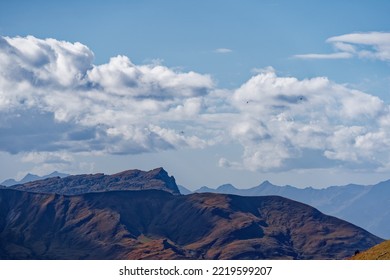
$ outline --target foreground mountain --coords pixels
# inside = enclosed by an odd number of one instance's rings
[[[354,225],[339,219],[325,215],[310,206],[278,196],[248,197],[219,194],[208,194],[174,195],[170,191],[153,190],[131,191],[114,190],[119,186],[112,183],[114,191],[105,189],[105,192],[84,193],[80,195],[67,195],[36,193],[11,189],[0,189],[0,259],[7,259],[341,259],[351,256],[357,250],[362,251],[379,243],[383,240]],[[81,183],[91,180],[90,176],[79,177]],[[105,181],[111,181],[103,175],[94,175]],[[42,191],[43,182],[38,183]],[[119,173],[120,179],[126,175]],[[38,190],[31,185],[31,190]]]
[[[358,260],[390,260],[390,240],[381,243],[363,252],[360,252],[354,255],[351,259]]]
[[[40,176],[33,174],[29,173],[19,181],[17,181],[13,179],[8,179],[0,183],[0,185],[9,187],[10,186],[16,185],[18,184],[22,184],[38,180],[41,180],[54,177],[59,177],[63,178],[69,176],[69,174],[61,173],[56,171],[44,176]]]
[[[64,178],[58,177],[54,177],[16,185],[10,187],[11,189],[40,193],[72,195],[89,193],[94,192],[99,192],[119,190],[146,190],[153,189],[166,191],[176,195],[180,194],[174,178],[173,176],[169,176],[167,172],[162,168],[157,168],[150,171],[133,170],[129,170],[110,175],[106,175],[101,173],[95,174],[73,175]]]
[[[229,184],[223,185],[215,189],[203,187],[195,192],[226,193],[247,196],[278,195],[305,203],[310,205],[329,215],[335,216],[353,223],[379,236],[386,238],[390,238],[390,181],[385,181],[372,186],[356,185],[352,184],[344,186],[334,186],[323,189],[306,188],[302,189],[291,186],[277,186],[266,181],[255,187],[248,189],[238,189]]]

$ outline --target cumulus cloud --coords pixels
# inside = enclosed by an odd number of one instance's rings
[[[100,65],[93,65],[93,52],[86,46],[79,43],[72,43],[50,39],[43,40],[30,36],[26,37],[1,37],[0,42],[0,128],[1,133],[0,140],[2,150],[12,153],[24,152],[33,150],[39,152],[58,150],[66,150],[76,152],[94,152],[123,154],[147,152],[184,147],[203,147],[207,142],[195,135],[181,134],[173,122],[183,119],[190,119],[202,113],[202,100],[214,86],[210,76],[192,72],[177,72],[159,64],[143,65],[135,65],[125,56],[112,57],[108,63]]]
[[[160,100],[171,99],[177,97],[183,98],[188,97],[192,97],[205,95],[212,86],[212,81],[209,76],[199,74],[194,72],[182,73],[177,73],[166,67],[159,65],[145,65],[137,66],[132,63],[127,56],[118,56],[110,59],[110,63],[93,67],[88,73],[89,80],[93,85],[102,87],[106,91],[114,94],[123,95],[136,98],[148,98]]]
[[[384,150],[390,148],[388,139],[390,135],[385,127],[380,122],[385,122],[384,117],[388,118],[388,107],[377,97],[334,83],[323,77],[300,80],[293,77],[278,77],[275,72],[271,70],[260,74],[253,77],[234,92],[230,102],[240,111],[235,123],[231,128],[231,135],[240,142],[244,149],[242,164],[244,168],[255,170],[271,170],[287,168],[286,163],[294,159],[298,160],[304,156],[310,151],[320,151],[320,153],[310,153],[317,155],[317,162],[333,160],[340,165],[339,161],[356,165],[368,163],[378,166],[385,164],[389,159],[390,154],[383,155]],[[225,158],[222,162],[224,166],[229,166],[229,162]]]
[[[72,43],[50,39],[44,40],[38,39],[32,36],[26,37],[16,37],[12,38],[6,37],[0,38],[0,61],[3,69],[8,69],[2,76],[6,79],[2,80],[12,87],[13,82],[24,82],[36,87],[46,87],[50,86],[64,88],[73,87],[79,85],[87,71],[92,67],[93,53],[85,46],[79,43]]]
[[[294,58],[305,59],[345,59],[354,57],[375,59],[385,61],[390,61],[390,33],[380,32],[370,32],[368,33],[354,33],[331,37],[326,40],[326,42],[332,44],[336,52],[328,54],[305,54],[295,55]]]
[[[227,168],[258,170],[275,170],[296,168],[310,156],[310,162],[317,162],[312,167],[339,165],[358,167],[369,164],[372,168],[383,169],[388,168],[390,159],[390,107],[377,97],[333,82],[324,77],[300,80],[294,77],[280,77],[272,67],[254,70],[254,76],[236,89],[218,89],[209,75],[192,72],[179,72],[158,63],[137,65],[125,56],[117,56],[100,65],[93,65],[94,53],[85,45],[48,39],[44,40],[30,37],[0,37],[0,150],[13,154],[24,153],[23,161],[42,166],[48,170],[52,167],[73,166],[74,154],[134,154],[184,148],[198,149],[222,143],[238,143],[243,149],[242,158],[229,159],[223,154],[217,165]],[[359,44],[366,42],[359,37],[330,38],[343,54],[359,53]],[[383,47],[386,38],[377,41],[376,53],[385,52]]]

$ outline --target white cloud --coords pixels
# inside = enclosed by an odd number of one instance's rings
[[[214,52],[221,54],[225,54],[233,52],[234,51],[228,48],[216,48]]]
[[[148,65],[135,65],[125,56],[112,57],[107,64],[97,65],[92,64],[94,56],[91,50],[79,43],[72,43],[48,39],[44,40],[30,36],[12,38],[6,37],[0,38],[0,114],[4,123],[0,124],[2,149],[12,153],[33,150],[40,152],[62,149],[78,152],[89,151],[98,151],[104,153],[138,153],[185,147],[197,147],[204,146],[206,142],[196,135],[182,134],[176,127],[175,122],[182,119],[191,120],[202,114],[202,106],[203,100],[213,87],[213,82],[210,76],[192,72],[178,72],[156,63]]]
[[[341,42],[333,42],[334,47],[336,50],[344,52],[348,54],[352,57],[352,54],[356,53],[356,47],[350,44],[345,43]]]
[[[37,87],[60,86],[68,88],[79,84],[88,69],[92,67],[93,54],[86,46],[79,43],[71,43],[52,39],[42,40],[36,38],[32,36],[26,37],[16,37],[12,38],[6,37],[0,39],[0,44],[1,50],[0,59],[3,69],[7,67],[7,78],[11,81],[18,81],[27,80],[33,85]]]
[[[241,159],[228,159],[223,154],[218,164],[222,167],[255,170],[294,169],[303,161],[313,163],[313,167],[337,165],[369,166],[380,169],[387,168],[390,156],[390,107],[377,97],[333,82],[324,77],[300,80],[294,77],[279,77],[272,67],[255,70],[256,74],[238,88],[230,90],[216,88],[211,76],[192,72],[180,72],[159,64],[136,65],[126,56],[112,57],[107,64],[93,65],[93,52],[82,44],[65,42],[50,39],[42,40],[29,36],[12,38],[5,37],[0,39],[0,149],[13,154],[27,153],[22,160],[42,166],[47,170],[53,167],[72,166],[73,154],[134,154],[184,148],[197,149],[229,142],[239,143],[243,150]],[[339,50],[348,54],[359,55],[359,46],[349,37],[331,39]],[[384,39],[375,44],[383,44]]]
[[[276,70],[271,66],[266,66],[268,67],[258,68],[254,68],[250,71],[255,74],[260,74],[272,72],[276,72]]]
[[[230,161],[225,158],[220,158],[218,162],[218,166],[224,168],[228,168],[232,169],[241,170],[243,169],[243,165],[239,162],[234,162]]]
[[[354,56],[350,53],[346,52],[336,52],[338,53],[324,54],[318,54],[312,53],[314,54],[308,54],[294,55],[295,58],[304,59],[347,59],[352,57]]]
[[[384,165],[390,158],[390,153],[383,150],[390,148],[389,137],[387,130],[380,122],[387,123],[383,116],[388,116],[388,107],[377,97],[332,82],[325,78],[320,77],[311,79],[299,80],[292,77],[278,77],[274,71],[260,73],[253,77],[234,92],[231,102],[240,112],[231,130],[232,137],[240,142],[244,149],[243,159],[243,166],[248,169],[257,170],[268,170],[288,168],[294,167],[285,165],[292,160],[300,160],[309,150],[318,152],[316,162],[334,160],[354,164],[371,164],[377,166]]]
[[[332,37],[326,41],[333,44],[338,49],[342,48],[346,49],[349,48],[351,53],[354,53],[360,57],[365,58],[365,57],[375,59],[386,61],[390,61],[390,33],[374,32],[368,33],[355,33]]]
[[[139,66],[135,65],[126,56],[118,56],[110,59],[110,63],[94,67],[87,73],[89,80],[95,86],[102,87],[103,90],[111,93],[136,98],[168,99],[177,97],[184,98],[205,95],[209,89],[213,86],[213,82],[209,76],[199,74],[194,72],[182,73],[177,73],[166,67],[159,65],[143,65]]]
[[[331,43],[336,51],[335,53],[325,54],[305,54],[295,55],[294,58],[307,59],[343,59],[355,57],[363,58],[367,58],[385,61],[390,61],[390,33],[382,32],[369,32],[367,33],[354,33],[331,37],[326,40],[326,42]]]
[[[63,152],[31,152],[24,154],[21,160],[23,162],[30,162],[35,164],[50,163],[57,163],[64,164],[71,163],[74,159],[70,154],[62,151]]]
[[[79,174],[81,172],[92,172],[94,164],[77,160],[75,158],[70,152],[66,151],[60,151],[56,152],[28,152],[22,155],[21,162],[31,166],[30,170],[24,171],[19,171],[17,177],[21,179],[27,172],[41,176],[49,174],[55,171],[61,170],[66,172]]]

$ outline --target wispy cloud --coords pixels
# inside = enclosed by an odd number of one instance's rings
[[[293,56],[296,58],[303,59],[347,59],[352,57],[354,56],[350,53],[346,52],[336,52],[338,53],[324,54],[318,54],[312,53],[314,54],[307,54],[297,55]]]
[[[218,48],[214,50],[215,53],[224,54],[230,53],[234,51],[228,48]]]
[[[294,56],[295,58],[304,59],[343,59],[355,57],[362,58],[367,58],[385,61],[390,61],[390,33],[380,32],[370,32],[368,33],[354,33],[331,37],[326,40],[326,42],[332,44],[336,52],[328,54],[319,54],[315,53],[309,54],[299,54]]]
[[[0,38],[0,150],[14,154],[25,154],[24,161],[46,166],[70,165],[74,154],[90,155],[103,154],[135,154],[185,148],[198,149],[210,145],[229,142],[237,143],[243,147],[242,159],[228,159],[226,155],[221,155],[220,166],[228,168],[242,168],[254,170],[266,170],[296,168],[291,162],[304,159],[309,153],[311,162],[324,162],[349,166],[362,165],[385,169],[390,167],[390,107],[377,97],[333,82],[324,77],[301,80],[293,77],[279,77],[272,67],[257,70],[252,77],[238,88],[230,90],[218,89],[210,76],[194,72],[179,72],[160,64],[134,64],[127,56],[117,56],[100,65],[93,65],[94,54],[88,47],[79,43],[72,43],[49,39],[44,40],[30,37]],[[359,48],[354,42],[363,42],[361,37],[330,38],[345,54],[353,54],[355,48],[359,56]],[[385,38],[374,37],[382,48],[376,47],[375,59],[386,58]],[[365,38],[371,45],[375,40]]]

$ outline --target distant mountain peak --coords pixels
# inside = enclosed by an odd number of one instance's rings
[[[229,193],[234,192],[238,190],[231,184],[224,184],[220,186],[217,189],[218,193],[219,192]]]
[[[40,179],[41,177],[37,175],[31,173],[27,173],[23,178],[21,181],[28,182],[26,181],[31,181]]]
[[[270,181],[266,180],[264,181],[259,185],[262,186],[269,186],[270,185],[274,186]]]
[[[178,188],[181,194],[184,195],[192,194],[193,192],[190,190],[181,185],[178,185]]]
[[[8,187],[19,184],[23,184],[38,180],[40,180],[54,177],[58,177],[62,178],[68,176],[69,176],[69,174],[61,173],[57,171],[55,171],[47,175],[41,176],[35,174],[29,173],[28,173],[19,181],[14,180],[16,179],[8,179],[4,181],[0,184],[1,185]]]
[[[299,188],[290,185],[278,186],[266,180],[259,185],[246,189],[235,189],[234,193],[232,189],[227,189],[220,187],[216,189],[211,189],[204,187],[194,191],[200,193],[204,192],[215,193],[232,193],[236,195],[245,196],[260,196],[275,195],[284,197],[314,206],[324,213],[347,220],[381,237],[390,238],[390,213],[388,209],[390,193],[390,180],[383,181],[372,185],[365,185],[351,184],[339,186],[330,186],[326,188],[319,189],[311,187]]]

